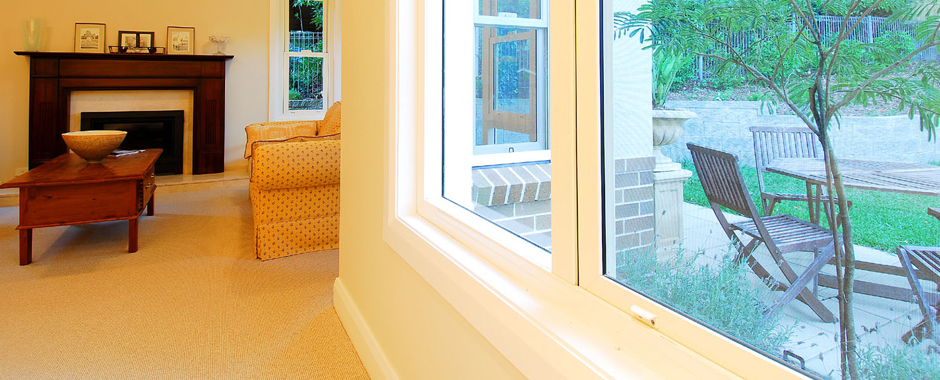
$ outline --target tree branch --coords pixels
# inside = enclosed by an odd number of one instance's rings
[[[815,123],[794,103],[788,95],[785,89],[781,87],[754,67],[738,60],[733,60],[726,57],[710,54],[697,54],[703,57],[716,59],[721,61],[730,62],[740,67],[757,80],[762,82],[778,95],[778,96],[814,133],[818,133],[818,129],[815,127]]]
[[[871,75],[867,80],[848,92],[848,94],[839,102],[830,107],[827,111],[827,116],[834,114],[837,110],[846,105],[856,98],[858,94],[874,82],[880,79],[890,73],[895,69],[908,62],[913,58],[922,52],[934,47],[940,46],[940,41],[935,39],[914,50],[899,60],[876,73]]]

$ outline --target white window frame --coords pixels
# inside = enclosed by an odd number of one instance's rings
[[[271,32],[269,74],[269,120],[275,121],[290,120],[322,120],[331,103],[340,99],[339,82],[333,78],[339,78],[339,41],[340,29],[338,24],[340,8],[340,0],[320,0],[323,4],[323,52],[306,51],[298,52],[288,52],[289,15],[291,0],[271,0]],[[323,59],[323,94],[323,110],[289,110],[289,57],[310,57]]]
[[[798,372],[756,353],[649,300],[604,277],[601,272],[600,89],[598,26],[600,10],[596,1],[554,1],[551,6],[551,58],[553,74],[550,83],[551,100],[553,176],[553,253],[549,259],[530,253],[536,248],[441,197],[441,48],[440,1],[423,0],[391,0],[386,2],[387,171],[383,239],[487,340],[528,378],[737,378],[801,378]],[[626,311],[636,305],[657,315],[658,329],[651,328]]]

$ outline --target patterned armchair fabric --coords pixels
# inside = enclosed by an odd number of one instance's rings
[[[316,136],[315,131],[322,121],[302,122],[285,122],[253,124],[245,128],[249,139],[246,156],[250,161],[250,176],[249,193],[253,211],[256,256],[262,260],[277,258],[308,252],[338,248],[340,168],[341,148],[338,120],[332,135]],[[313,135],[292,135],[291,133],[311,133]],[[331,110],[339,108],[339,103],[335,103]]]

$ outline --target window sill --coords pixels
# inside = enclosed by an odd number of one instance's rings
[[[738,378],[734,374],[709,361],[586,291],[525,260],[513,260],[482,247],[463,245],[418,214],[406,214],[389,220],[383,231],[385,241],[465,318],[486,339],[526,376],[532,378]]]
[[[326,110],[320,111],[298,111],[281,113],[275,114],[271,121],[293,121],[316,120],[321,120],[325,118]]]

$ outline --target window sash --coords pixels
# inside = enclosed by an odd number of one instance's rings
[[[732,375],[720,367],[747,378],[800,376],[791,369],[756,353],[604,277],[601,264],[602,235],[601,222],[602,170],[600,49],[598,38],[600,9],[596,1],[552,2],[550,35],[552,72],[550,81],[551,137],[553,169],[553,250],[550,276],[588,291],[569,294],[572,305],[593,297],[589,293],[621,310],[620,316],[633,315],[630,309],[634,304],[659,315],[659,332],[629,330],[634,344],[643,345],[650,336],[655,336],[649,347],[668,341],[675,350],[667,350],[680,361],[689,354],[694,363],[688,365],[702,365],[717,374]],[[441,252],[472,252],[468,262],[458,260],[457,265],[476,279],[486,279],[495,273],[493,266],[510,277],[530,275],[539,276],[545,262],[513,253],[525,250],[528,243],[515,247],[522,239],[506,239],[497,226],[474,222],[475,215],[442,198],[442,135],[441,62],[442,50],[439,2],[416,0],[419,23],[414,35],[397,36],[405,40],[392,42],[391,58],[396,64],[389,70],[395,78],[389,88],[389,139],[387,207],[385,238],[423,276],[447,299],[475,326],[480,326],[479,315],[463,310],[464,302],[450,296],[447,280],[432,275],[441,267],[429,267],[414,257],[422,249],[408,250],[426,244]],[[480,332],[497,347],[505,347],[503,339],[484,326]],[[485,293],[514,292],[510,283],[497,283]],[[573,353],[592,363],[605,353]],[[622,334],[621,325],[611,324],[606,320],[596,322]],[[512,361],[526,373],[539,370]],[[606,365],[617,366],[623,363],[606,361]]]
[[[604,140],[604,111],[603,96],[610,91],[612,85],[609,80],[613,63],[610,58],[611,38],[604,38],[600,44],[598,30],[613,31],[612,14],[601,14],[602,10],[613,9],[613,0],[577,1],[577,42],[578,60],[577,64],[578,170],[577,175],[578,195],[579,209],[579,272],[580,286],[628,314],[636,315],[632,308],[636,306],[657,315],[657,331],[708,360],[719,365],[744,378],[797,378],[805,376],[782,364],[742,345],[676,312],[657,301],[640,294],[604,276],[603,249],[614,246],[612,237],[604,237],[604,215],[614,215],[614,202],[601,202],[604,196],[610,193],[604,187],[614,185],[614,171],[604,154],[614,149],[611,139]],[[637,91],[644,107],[649,107],[650,87],[640,85]],[[643,49],[638,40],[635,54],[650,56],[645,62],[651,62],[651,52]],[[648,141],[652,141],[652,126]],[[648,153],[652,157],[652,144]]]
[[[324,53],[307,51],[295,52],[287,51],[283,53],[282,80],[282,96],[284,100],[282,103],[282,114],[300,116],[325,114],[325,112],[331,103],[330,100],[331,91],[329,91],[331,85],[330,76],[330,57],[329,53]],[[289,97],[290,85],[290,57],[318,58],[322,58],[322,109],[318,110],[289,110],[290,99]]]
[[[551,64],[549,59],[540,58],[549,47],[549,17],[551,13],[546,0],[540,0],[539,5],[541,10],[539,19],[519,17],[515,18],[483,15],[478,14],[481,0],[474,0],[473,5],[473,20],[474,28],[523,28],[536,30],[537,36],[537,46],[533,47],[539,56],[535,63],[545,63],[546,67],[537,69],[537,89],[547,89],[550,82]],[[543,151],[550,156],[550,137],[546,131],[550,123],[544,116],[547,112],[538,112],[536,124],[537,140],[532,142],[491,144],[473,147],[473,156],[471,160],[473,166],[478,166],[522,162],[535,160],[516,158],[515,154],[530,152]],[[536,92],[536,110],[547,110],[549,90],[541,90]],[[549,149],[542,149],[548,143]],[[511,147],[514,152],[507,152]],[[495,155],[497,157],[486,157]]]
[[[322,37],[323,43],[322,52],[303,51],[299,52],[290,52],[289,47],[289,16],[291,0],[271,0],[271,19],[272,27],[269,84],[270,82],[269,120],[311,120],[322,119],[325,115],[327,109],[333,101],[333,67],[330,54],[334,43],[332,34],[334,5],[332,0],[317,0],[323,3],[323,22]],[[290,72],[290,57],[305,57],[322,58],[322,88],[323,110],[289,110]]]

